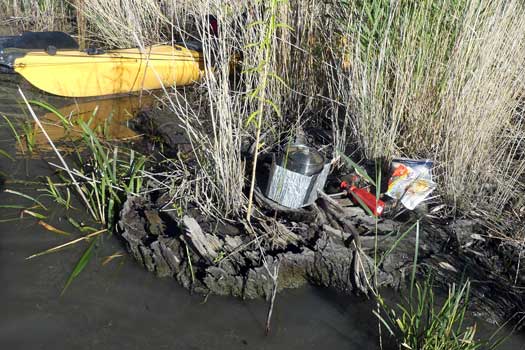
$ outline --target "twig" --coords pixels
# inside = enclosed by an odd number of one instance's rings
[[[270,332],[271,320],[272,315],[276,297],[278,286],[278,277],[280,265],[281,261],[279,260],[275,266],[274,264],[274,269],[273,274],[269,275],[272,279],[273,283],[272,294],[268,312],[266,322],[265,335],[269,335]]]
[[[345,217],[344,209],[332,198],[328,195],[322,191],[318,191],[319,195],[330,204],[336,208],[332,209],[327,205],[327,211],[332,215],[346,227],[352,236],[356,243],[359,249],[361,249],[361,244],[359,232],[353,223]]]
[[[57,251],[68,246],[72,245],[84,240],[89,240],[89,239],[107,231],[107,229],[104,229],[97,231],[87,235],[71,241],[61,245],[52,248],[47,250],[30,256],[25,259],[29,260],[34,258],[40,256]]]
[[[370,291],[374,294],[376,294],[374,289],[371,285],[365,269],[361,256],[363,253],[359,232],[351,221],[345,217],[344,209],[332,198],[322,191],[318,191],[321,198],[327,202],[326,209],[328,216],[333,216],[335,220],[340,221],[344,228],[348,230],[352,236],[355,249],[355,254],[353,266],[356,287],[366,294]],[[368,290],[365,286],[365,282],[368,287]],[[330,208],[331,204],[334,208]]]

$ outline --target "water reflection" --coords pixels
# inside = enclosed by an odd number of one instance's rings
[[[139,137],[137,133],[130,129],[127,122],[135,117],[139,111],[151,108],[157,99],[155,95],[149,94],[141,95],[130,95],[106,99],[86,100],[76,100],[70,104],[57,109],[63,119],[53,112],[49,112],[39,117],[44,128],[51,139],[55,143],[76,141],[82,137],[82,128],[77,124],[80,120],[84,122],[101,138],[108,140],[130,140]],[[34,147],[41,150],[49,150],[50,146],[43,132],[33,121],[30,130],[32,134],[22,145],[23,149],[19,146],[19,151],[27,151],[28,142],[32,142]]]

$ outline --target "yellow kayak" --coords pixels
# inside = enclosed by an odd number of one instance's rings
[[[8,62],[11,69],[20,74],[34,86],[46,92],[56,95],[68,97],[88,97],[128,93],[143,90],[150,90],[165,87],[188,85],[200,79],[203,73],[203,60],[202,53],[180,46],[159,45],[146,48],[143,54],[139,49],[128,49],[99,52],[94,54],[76,50],[60,50],[50,53],[43,51],[29,51],[12,55]]]

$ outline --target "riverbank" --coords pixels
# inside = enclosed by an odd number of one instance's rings
[[[272,285],[265,269],[261,264],[260,255],[249,233],[240,225],[218,225],[194,211],[182,212],[175,210],[163,214],[159,209],[164,207],[166,197],[145,195],[140,197],[130,196],[121,213],[120,224],[123,230],[118,232],[129,238],[128,247],[135,257],[149,269],[162,276],[174,275],[179,283],[202,298],[213,298],[211,294],[234,295],[240,298],[267,298],[271,295]],[[350,295],[355,292],[361,293],[355,283],[354,259],[356,255],[349,232],[339,231],[316,217],[322,212],[313,213],[311,208],[304,211],[299,215],[285,212],[270,215],[264,202],[257,201],[259,208],[267,213],[262,218],[277,218],[274,224],[298,241],[265,251],[273,262],[280,260],[279,288],[304,288],[310,283],[329,287]],[[472,290],[474,311],[484,319],[495,322],[517,310],[518,298],[507,290],[499,278],[509,271],[495,269],[491,262],[499,262],[485,251],[485,244],[467,246],[476,253],[460,251],[458,246],[468,243],[474,233],[482,233],[483,228],[475,224],[472,233],[462,234],[470,230],[466,226],[455,233],[451,224],[432,225],[430,221],[421,223],[420,264],[425,272],[430,267],[436,274],[436,280],[444,286],[453,281],[460,282],[465,276],[467,270],[470,277],[487,283],[474,283]],[[180,151],[191,151],[184,137],[180,137],[164,123],[160,129],[151,118],[151,112],[142,112],[133,125],[138,134],[143,133],[145,124],[152,127],[151,140],[141,144],[139,148],[160,149],[160,139],[165,154],[176,154]],[[400,286],[403,276],[411,269],[416,237],[412,233],[392,253],[382,266],[381,283],[385,286]],[[183,221],[185,215],[194,215],[207,238],[211,233],[221,241],[221,245],[215,258],[202,256],[191,241],[191,235],[183,241],[180,237],[185,237]],[[360,233],[363,251],[370,256],[374,245],[375,221],[356,206],[346,208],[352,215],[350,219]],[[392,235],[392,231],[403,232],[403,223],[383,219],[379,224],[380,231],[379,248],[380,255],[393,246],[398,237]],[[37,240],[22,254],[16,254],[21,259],[40,250],[59,243]],[[40,165],[29,173],[29,179],[49,173],[49,169],[44,162],[34,158],[33,163]],[[167,243],[177,241],[176,248],[171,250],[181,265],[171,265],[165,260]],[[117,252],[123,253],[122,246],[111,244],[111,251],[104,250],[105,242],[99,246],[107,253],[97,252],[100,261]],[[61,266],[66,271],[73,267],[66,257],[74,258],[78,253],[71,251],[65,258],[61,253],[53,255],[56,261],[64,261]],[[66,275],[58,273],[54,276],[48,275],[56,291],[60,290]],[[174,283],[154,279],[149,282],[153,293],[156,282],[174,288]],[[282,291],[277,298],[276,310],[282,302],[293,305]],[[82,289],[84,277],[89,281],[91,273],[87,272],[74,282]],[[63,214],[54,215],[59,221],[51,223],[64,230]],[[232,244],[251,243],[229,256],[238,246],[225,246],[226,241]],[[11,97],[4,98],[13,109],[10,113],[14,113],[17,108]],[[18,179],[14,172],[3,169],[10,179]],[[188,264],[188,253],[193,265],[194,282]],[[11,139],[8,128],[4,128],[6,141]],[[279,330],[279,315],[272,321]],[[101,271],[102,267],[96,267],[93,275]],[[72,304],[78,292],[72,292]],[[485,265],[483,269],[478,268],[483,260]],[[42,166],[47,169],[44,173],[39,170]],[[483,258],[477,257],[483,250]],[[119,264],[118,258],[111,264]],[[7,150],[14,153],[11,145]],[[486,274],[489,269],[493,269],[491,274]],[[130,260],[126,264],[135,265]],[[14,185],[8,182],[9,189]],[[149,255],[151,260],[143,259]],[[324,207],[321,200],[319,206]]]
[[[143,266],[160,277],[171,277],[190,291],[205,295],[212,294],[229,295],[245,299],[262,298],[270,300],[274,283],[271,272],[278,270],[278,290],[301,287],[309,283],[334,289],[345,294],[369,294],[373,277],[378,288],[388,287],[405,289],[416,262],[420,276],[432,275],[436,285],[444,289],[467,280],[473,281],[470,295],[472,310],[475,314],[493,324],[501,324],[524,313],[524,294],[519,286],[524,282],[515,264],[503,265],[501,261],[519,259],[512,251],[502,251],[499,245],[485,235],[486,229],[480,221],[470,220],[443,221],[413,217],[407,222],[382,219],[377,222],[358,206],[341,207],[321,198],[314,206],[292,214],[266,209],[267,216],[259,217],[251,228],[246,224],[236,223],[231,224],[211,220],[195,211],[183,213],[167,209],[171,198],[167,193],[141,197],[129,196],[120,214],[119,231],[133,257]],[[381,263],[374,264],[374,251]],[[414,263],[414,254],[417,250],[418,260]],[[520,328],[523,320],[516,319]],[[414,223],[418,222],[417,234]]]
[[[396,7],[385,2],[323,3],[307,0],[291,3],[272,0],[265,5],[218,3],[196,1],[179,6],[170,2],[147,0],[124,7],[119,2],[89,0],[79,9],[61,2],[62,20],[76,27],[80,39],[105,48],[142,47],[164,41],[196,41],[203,50],[202,80],[188,88],[166,86],[160,97],[143,94],[124,103],[125,117],[119,118],[99,100],[73,101],[58,111],[42,102],[56,105],[52,98],[35,92],[42,99],[24,107],[45,120],[45,128],[53,131],[50,139],[21,112],[15,119],[4,118],[24,159],[45,156],[53,170],[42,182],[32,206],[21,208],[20,215],[30,215],[46,228],[47,210],[39,198],[47,196],[65,208],[82,208],[90,214],[90,225],[73,225],[82,235],[71,242],[90,241],[65,283],[64,292],[85,268],[107,233],[121,235],[134,259],[159,276],[171,276],[192,292],[269,299],[269,321],[277,291],[313,283],[345,293],[370,294],[380,302],[383,286],[398,288],[414,302],[416,280],[432,275],[436,286],[449,290],[462,306],[471,296],[474,313],[497,324],[510,319],[520,327],[525,280],[521,271],[525,233],[523,229],[525,160],[521,79],[525,54],[525,7],[517,1],[493,2],[482,9],[476,1],[432,3],[416,6],[409,2]],[[354,163],[369,165],[376,171],[363,185],[379,196],[375,183],[385,183],[390,174],[389,161],[394,157],[431,158],[437,188],[432,199],[413,212],[397,209],[377,221],[348,198],[324,195],[306,209],[290,210],[275,205],[262,194],[271,158],[300,138],[334,162],[325,192],[332,194],[346,175],[360,170]],[[35,26],[50,7],[26,17],[13,15],[31,7],[5,3],[10,22]],[[457,293],[456,285],[472,287],[466,294]],[[138,113],[146,104],[143,97],[156,105]],[[118,133],[109,132],[114,122],[121,127]],[[15,181],[6,173],[8,191]],[[85,106],[89,112],[74,112]]]

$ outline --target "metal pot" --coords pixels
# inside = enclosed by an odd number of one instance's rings
[[[281,158],[279,163],[283,168],[306,176],[311,176],[320,173],[323,169],[325,162],[324,157],[316,150],[302,144],[290,145]]]

